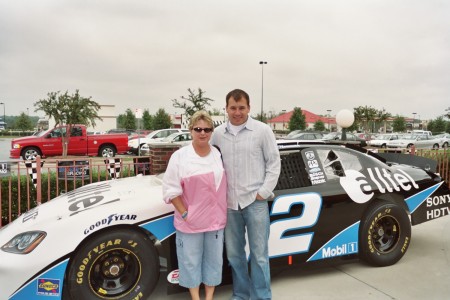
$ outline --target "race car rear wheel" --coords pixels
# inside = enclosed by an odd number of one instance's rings
[[[407,213],[405,209],[394,203],[383,201],[378,201],[369,207],[364,217],[361,222],[359,243],[360,251],[360,257],[369,264],[377,266],[386,266],[394,264],[401,259],[406,252],[410,243],[411,237],[411,224]]]
[[[149,237],[138,231],[125,229],[111,231],[96,235],[81,246],[71,261],[67,276],[67,293],[72,300],[87,299],[148,299],[159,279],[159,259],[153,243]]]

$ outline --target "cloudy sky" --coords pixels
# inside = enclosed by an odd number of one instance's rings
[[[34,111],[34,102],[47,97],[47,92],[80,90],[80,95],[89,96],[100,104],[114,104],[118,113],[124,113],[126,109],[148,109],[153,114],[160,108],[175,114],[171,100],[188,94],[187,89],[203,89],[208,97],[214,99],[211,108],[223,109],[227,92],[235,88],[245,89],[251,96],[251,114],[256,115],[261,109],[262,73],[263,75],[263,111],[279,112],[299,107],[317,114],[326,114],[329,109],[334,116],[339,110],[367,105],[411,118],[414,112],[422,119],[433,119],[443,114],[450,106],[450,0],[278,0],[274,1],[156,0],[0,0],[0,102],[5,102],[6,115],[17,115],[29,109],[30,115],[43,115]],[[268,62],[262,70],[261,60]]]

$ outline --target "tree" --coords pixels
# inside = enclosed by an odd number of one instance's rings
[[[118,122],[118,128],[126,129],[127,130],[135,130],[137,127],[137,120],[135,115],[131,109],[129,107],[125,112],[125,114],[123,115],[119,115]]]
[[[289,131],[298,130],[305,130],[306,128],[306,122],[305,117],[302,112],[301,108],[299,108],[295,107],[292,115],[289,121],[289,126],[288,124]]]
[[[325,129],[325,125],[323,121],[319,120],[315,122],[314,125],[314,130],[319,131],[325,131],[326,127]]]
[[[154,130],[161,129],[170,128],[172,127],[172,123],[170,117],[170,115],[166,113],[166,112],[164,109],[160,108],[155,115],[153,119],[153,128]]]
[[[266,113],[264,112],[263,111],[263,116],[261,119],[261,113],[255,114],[257,115],[253,117],[252,115],[252,117],[253,119],[262,121],[263,123],[267,123],[268,117]]]
[[[394,119],[393,122],[393,131],[396,132],[402,132],[406,131],[406,123],[405,118],[397,115]]]
[[[434,120],[433,134],[434,133],[441,133],[445,132],[446,128],[446,123],[442,116],[439,117]]]
[[[66,125],[66,132],[62,139],[63,157],[67,156],[67,151],[71,129],[76,124],[83,124],[87,126],[95,126],[95,120],[102,120],[98,115],[98,110],[100,109],[100,105],[89,97],[83,97],[79,94],[79,90],[76,90],[75,94],[69,95],[67,90],[64,94],[59,93],[61,91],[48,93],[46,99],[42,99],[34,103],[35,108],[35,112],[39,111],[43,111],[49,118],[53,118],[55,121],[55,126],[60,125]]]
[[[142,122],[143,120],[143,129],[148,130],[154,129],[153,128],[153,116],[149,113],[148,109],[145,109],[143,113]]]
[[[391,116],[391,114],[385,111],[384,108],[382,110],[378,110],[377,115],[377,119],[379,123],[380,127],[379,128],[381,127],[381,123],[383,126],[383,133],[386,133],[386,122]]]
[[[23,131],[30,130],[32,130],[34,127],[29,116],[22,112],[19,117],[15,120],[14,127]]]
[[[374,122],[376,118],[377,114],[377,110],[376,109],[366,105],[367,106],[361,106],[354,108],[355,123],[360,123],[363,125],[365,133],[370,131],[370,122]]]
[[[191,116],[196,112],[200,110],[207,110],[206,107],[212,105],[208,102],[215,101],[211,99],[204,96],[206,92],[199,88],[198,89],[198,93],[195,93],[192,89],[188,88],[189,95],[187,97],[181,96],[181,101],[174,99],[172,100],[174,108],[180,108],[184,110],[184,114],[187,118],[187,121],[189,121]]]

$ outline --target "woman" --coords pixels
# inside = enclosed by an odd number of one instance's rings
[[[214,288],[221,283],[222,277],[223,230],[226,224],[227,203],[226,198],[226,179],[220,153],[217,149],[209,144],[212,132],[214,128],[211,117],[204,111],[198,111],[191,118],[189,127],[192,137],[192,144],[181,148],[172,154],[163,179],[163,198],[166,203],[171,203],[175,209],[174,225],[176,229],[176,241],[179,270],[179,284],[189,289],[192,300],[200,299],[199,290],[201,282],[205,285],[206,300],[213,299]]]

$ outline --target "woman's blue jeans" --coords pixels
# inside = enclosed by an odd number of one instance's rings
[[[270,276],[270,269],[268,255],[268,242],[270,227],[269,211],[267,201],[263,200],[255,200],[253,203],[243,209],[235,210],[228,209],[227,218],[227,225],[225,229],[225,240],[227,257],[232,269],[233,287],[233,299],[271,299]],[[245,250],[246,242],[246,230],[250,249],[250,275],[248,267],[248,255]]]

